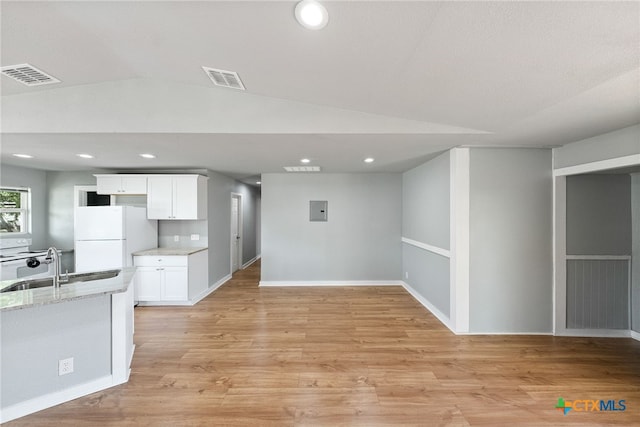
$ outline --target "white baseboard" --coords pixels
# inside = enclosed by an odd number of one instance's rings
[[[402,286],[402,281],[260,281],[259,286],[262,287],[310,287],[314,286],[321,287],[340,287],[363,286]]]
[[[255,257],[253,258],[242,265],[241,269],[245,269],[247,268],[259,259],[259,257]]]
[[[627,329],[568,329],[561,331],[556,331],[556,336],[579,337],[588,337],[611,338],[626,338],[630,337],[630,331]]]
[[[190,306],[194,305],[191,301],[187,300],[183,301],[139,301],[137,305],[143,307],[148,306]]]
[[[631,329],[630,334],[631,338],[636,340],[639,341],[640,341],[640,333],[632,330]]]
[[[138,304],[140,306],[192,306],[199,302],[217,289],[231,279],[232,276],[230,274],[225,276],[211,286],[206,289],[192,300],[180,301],[139,301]]]
[[[203,299],[223,285],[227,282],[233,277],[230,273],[219,280],[193,299],[190,305],[194,305]]]
[[[487,332],[468,332],[458,333],[458,335],[489,336],[553,336],[553,332],[521,332],[523,331],[511,332],[508,331],[504,332],[502,331],[498,332],[492,331]]]
[[[456,335],[456,332],[451,326],[449,317],[444,314],[431,303],[408,284],[402,281],[401,284],[406,291],[438,319],[442,323]]]
[[[0,423],[3,423],[61,404],[80,397],[106,389],[113,386],[113,377],[108,375],[89,382],[34,398],[0,409]]]

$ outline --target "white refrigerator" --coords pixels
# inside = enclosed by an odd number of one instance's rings
[[[130,206],[88,206],[75,208],[75,272],[95,271],[121,268],[133,265],[132,253],[138,251],[157,247],[158,239],[158,231],[157,220],[147,220],[146,208]]]

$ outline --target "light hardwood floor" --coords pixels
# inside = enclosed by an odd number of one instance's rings
[[[233,425],[261,426],[334,425],[425,425],[640,425],[640,342],[629,339],[591,339],[542,336],[455,336],[400,287],[258,288],[260,264],[256,263],[194,307],[148,307],[136,309],[136,350],[129,383],[15,420],[6,426],[105,426],[200,426]],[[567,400],[625,399],[626,412],[562,412],[554,408],[560,396]]]

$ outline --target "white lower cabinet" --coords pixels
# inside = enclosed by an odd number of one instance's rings
[[[134,264],[137,268],[135,277],[136,297],[138,302],[151,302],[160,304],[164,302],[180,302],[189,303],[190,298],[194,298],[196,289],[206,288],[207,279],[206,270],[207,251],[202,251],[195,254],[186,256],[163,256],[141,255],[134,256]]]

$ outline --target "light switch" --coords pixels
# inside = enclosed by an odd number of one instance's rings
[[[310,221],[317,221],[324,222],[328,221],[328,201],[310,201],[310,218],[309,216]]]

